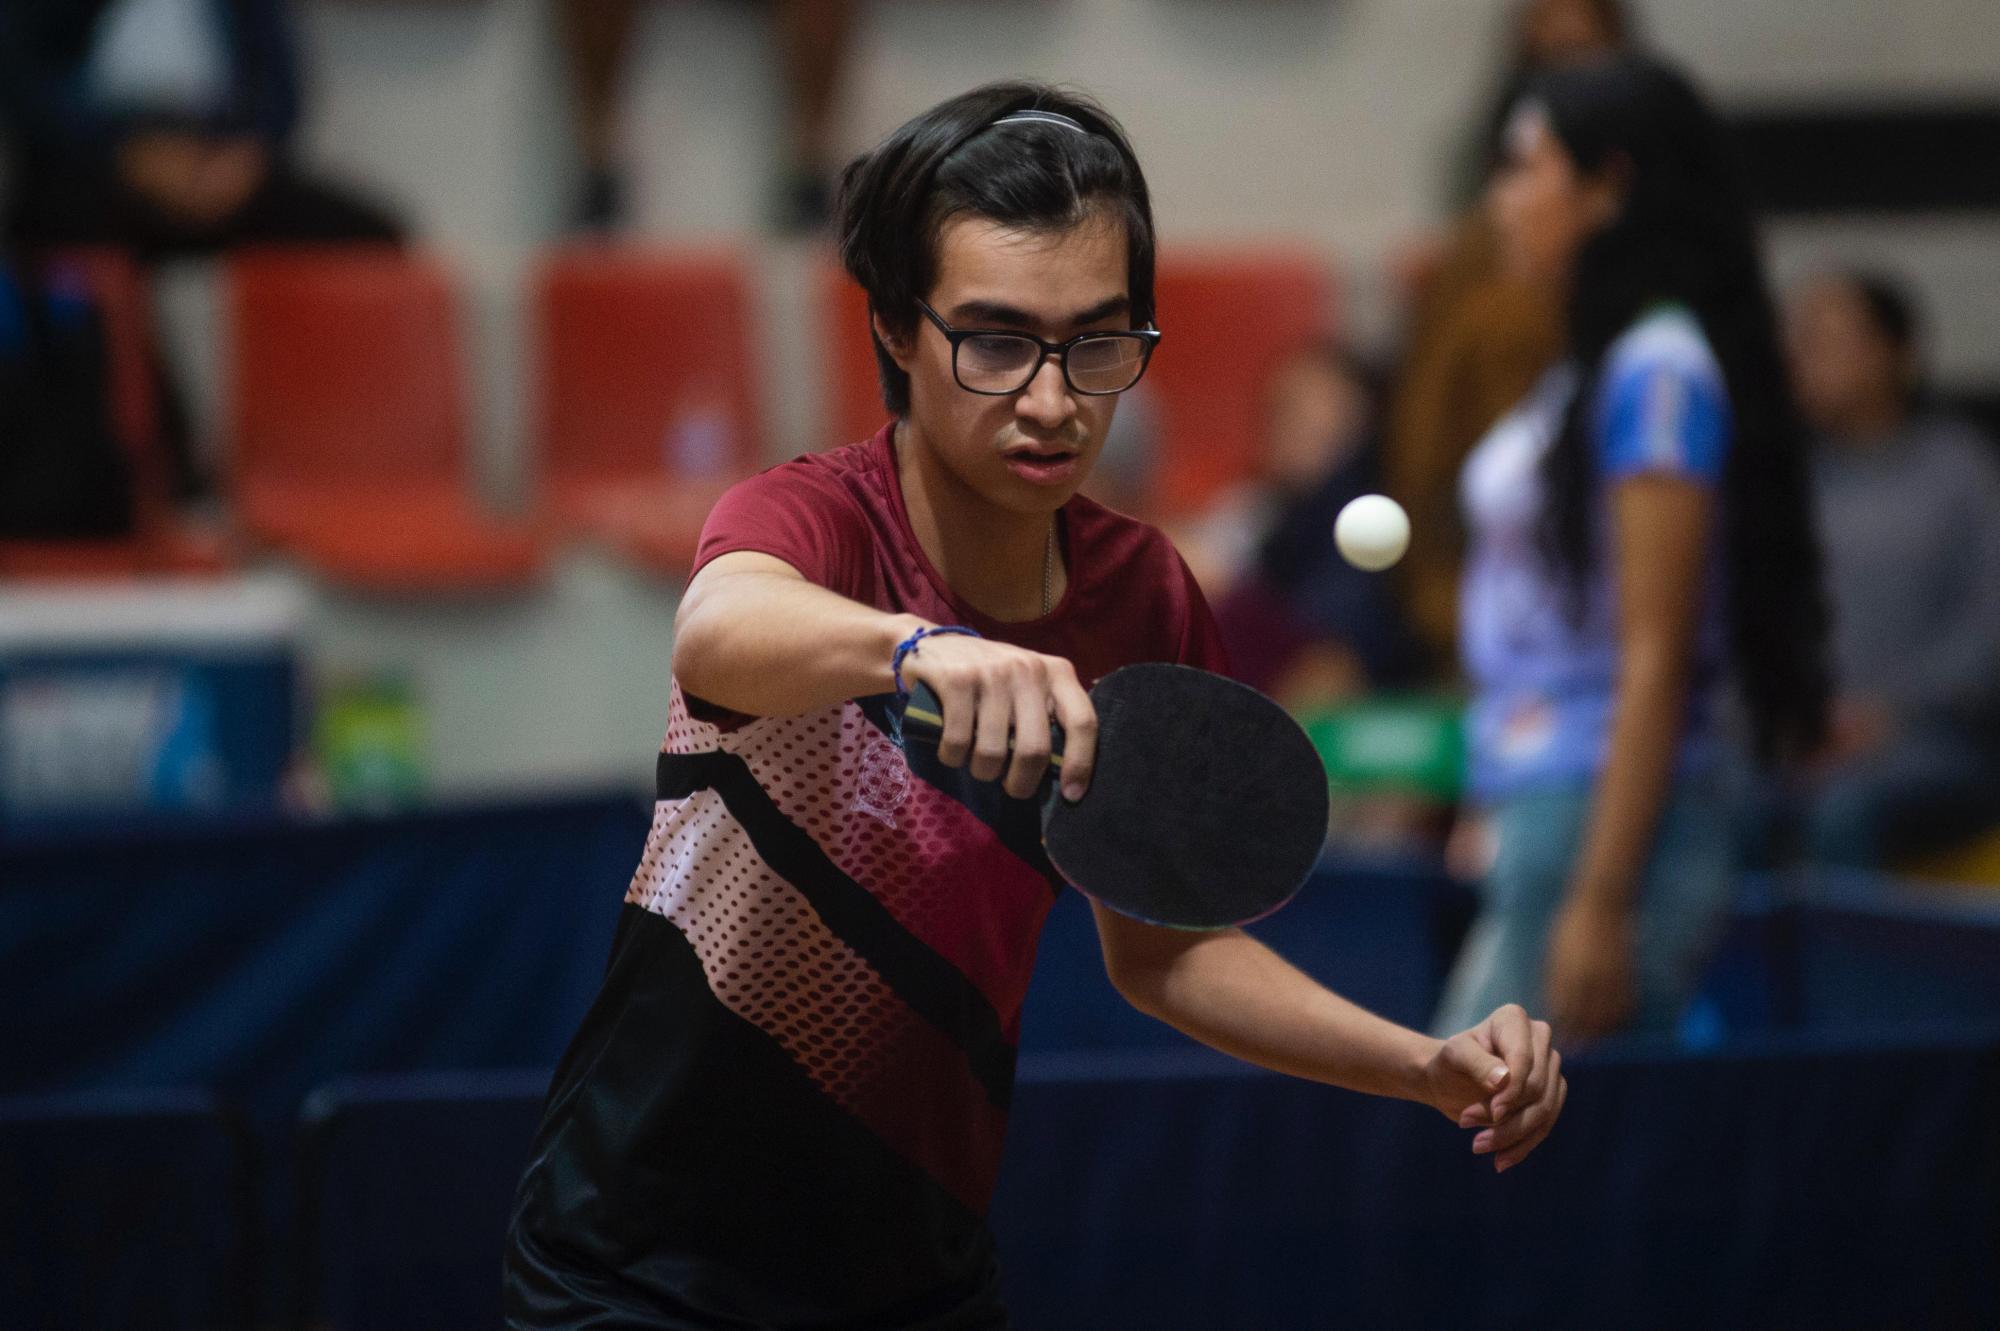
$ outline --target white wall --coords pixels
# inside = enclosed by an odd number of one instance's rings
[[[1986,0],[1643,0],[1638,9],[1661,46],[1684,60],[1733,105],[1761,105],[1838,97],[1855,99],[1991,93],[2000,81],[2000,8]]]
[[[1430,213],[1445,143],[1485,94],[1502,0],[874,0],[865,4],[841,142],[857,152],[920,108],[983,80],[1017,75],[1073,82],[1097,92],[1131,128],[1154,184],[1167,237],[1274,230],[1315,237],[1340,253],[1367,259]],[[549,233],[569,190],[563,111],[546,1],[307,0],[307,38],[318,69],[312,149],[391,187],[439,239],[466,253],[529,243]],[[1993,90],[2000,82],[2000,6],[1981,0],[1656,0],[1637,6],[1645,29],[1732,103]],[[646,11],[630,101],[642,230],[663,235],[715,235],[757,226],[778,110],[766,7],[735,0],[659,0]]]

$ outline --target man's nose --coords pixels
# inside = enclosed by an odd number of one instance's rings
[[[1048,427],[1058,426],[1067,421],[1073,411],[1073,406],[1059,357],[1047,356],[1042,362],[1028,384],[1018,396],[1016,405],[1017,413]]]

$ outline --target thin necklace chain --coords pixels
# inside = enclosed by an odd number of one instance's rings
[[[1056,542],[1056,518],[1052,515],[1045,547],[1041,612],[1044,617],[1050,614],[1054,607],[1053,590],[1053,576]]]

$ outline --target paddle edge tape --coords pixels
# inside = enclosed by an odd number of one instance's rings
[[[905,724],[915,723],[928,730],[941,732],[943,724],[941,705],[932,690],[926,685],[919,682],[911,692],[904,709]]]

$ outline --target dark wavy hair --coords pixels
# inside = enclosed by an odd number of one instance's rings
[[[1691,310],[1720,363],[1734,424],[1717,515],[1723,542],[1727,622],[1732,662],[1759,758],[1770,761],[1806,753],[1823,738],[1830,687],[1826,650],[1828,623],[1808,477],[1808,440],[1789,386],[1753,222],[1734,155],[1718,120],[1686,76],[1649,56],[1628,55],[1546,71],[1530,82],[1524,101],[1541,108],[1558,141],[1583,171],[1620,171],[1627,187],[1618,216],[1584,244],[1573,271],[1567,313],[1570,347],[1582,384],[1544,465],[1548,499],[1542,535],[1545,548],[1569,579],[1578,600],[1596,544],[1597,479],[1590,410],[1608,347],[1652,305],[1672,301]]]
[[[870,310],[897,337],[912,332],[919,316],[916,304],[936,282],[937,244],[947,221],[964,214],[1030,230],[1064,230],[1098,213],[1122,223],[1128,249],[1128,290],[1134,327],[1154,321],[1154,233],[1148,186],[1120,124],[1087,95],[1037,83],[1001,82],[980,87],[942,103],[909,121],[843,170],[835,211],[841,263],[867,294]],[[900,417],[909,409],[909,381],[871,329],[885,406]],[[1058,113],[1084,126],[1088,134],[1047,122],[994,123],[1023,109]]]

